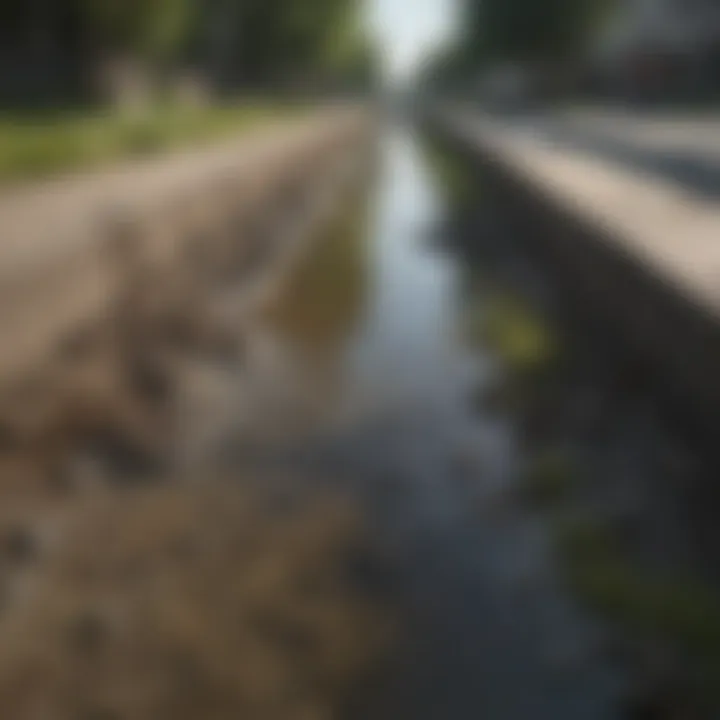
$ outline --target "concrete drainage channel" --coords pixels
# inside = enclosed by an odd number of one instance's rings
[[[548,186],[481,135],[472,135],[462,126],[444,117],[435,117],[429,124],[433,133],[453,151],[470,155],[494,185],[493,189],[516,217],[520,231],[527,231],[537,239],[536,251],[552,273],[609,333],[610,340],[626,346],[654,379],[654,384],[688,429],[690,437],[716,465],[720,462],[717,453],[718,429],[720,425],[720,389],[717,372],[720,355],[720,317],[715,309],[684,290],[678,278],[661,274],[652,262],[638,253],[628,250],[629,243],[602,221],[602,213],[591,214],[578,207],[556,187]]]

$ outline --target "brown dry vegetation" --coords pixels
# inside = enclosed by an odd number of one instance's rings
[[[206,238],[193,236],[175,264],[162,270],[147,263],[131,227],[110,249],[124,291],[106,322],[68,337],[43,370],[0,395],[0,718],[14,720],[236,720],[318,720],[335,717],[387,648],[391,632],[387,609],[361,582],[376,561],[368,553],[360,522],[346,504],[317,498],[277,506],[233,482],[201,477],[179,480],[172,472],[181,401],[188,382],[188,367],[242,363],[243,332],[234,318],[220,311],[217,268],[234,283],[251,249],[225,235],[199,259],[192,246],[204,246]]]
[[[0,625],[0,714],[15,720],[89,720],[93,718],[132,720],[251,718],[315,719],[336,717],[358,682],[366,677],[388,645],[389,635],[388,615],[360,582],[358,562],[367,564],[357,519],[344,503],[320,502],[292,509],[274,510],[231,484],[209,482],[203,486],[171,485],[109,495],[76,508],[62,542],[45,557],[46,568],[28,601],[14,605]]]
[[[158,472],[173,437],[174,403],[180,389],[183,359],[202,359],[210,362],[238,360],[242,349],[242,331],[218,311],[217,296],[219,289],[210,285],[193,258],[181,256],[174,264],[164,268],[152,267],[139,253],[138,237],[121,237],[108,250],[111,260],[117,262],[119,279],[124,289],[108,318],[67,338],[42,369],[4,393],[0,400],[0,490],[55,489],[68,486],[76,460],[90,454],[116,473]]]

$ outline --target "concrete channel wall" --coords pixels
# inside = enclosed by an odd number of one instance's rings
[[[713,283],[694,282],[691,272],[680,277],[680,264],[654,262],[659,259],[662,239],[658,235],[658,257],[654,258],[651,232],[641,253],[639,238],[629,229],[623,232],[614,221],[612,203],[603,204],[601,196],[591,212],[553,180],[565,158],[558,156],[556,165],[548,167],[547,177],[529,170],[518,158],[523,144],[505,146],[490,133],[483,132],[481,122],[472,128],[470,124],[445,115],[432,119],[433,130],[456,151],[472,156],[519,217],[549,268],[590,313],[617,331],[618,335],[659,379],[659,384],[704,444],[715,450],[720,439],[720,308],[713,293]],[[618,191],[619,182],[612,199],[624,202],[632,223],[643,222],[644,205],[640,202],[633,208],[633,197]],[[687,264],[699,277],[711,267],[719,234],[705,249],[709,262],[703,265],[701,253]],[[690,235],[695,226],[687,220],[687,236],[675,237],[675,244],[689,253],[694,251]],[[581,184],[582,162],[572,169]],[[650,225],[658,216],[644,218]],[[586,166],[590,175],[594,169],[591,162]],[[658,195],[655,205],[662,205],[662,197]],[[693,269],[692,261],[701,263]]]
[[[310,117],[209,149],[198,150],[84,176],[54,180],[42,185],[6,192],[0,197],[0,319],[0,380],[3,387],[14,387],[19,377],[37,371],[71,337],[112,317],[129,286],[143,278],[156,286],[159,293],[190,267],[196,274],[239,277],[267,243],[272,224],[323,181],[346,155],[363,153],[372,122],[363,110],[343,108],[320,111]]]

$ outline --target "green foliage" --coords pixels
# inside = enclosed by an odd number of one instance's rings
[[[324,57],[322,61],[327,70],[340,79],[345,79],[349,85],[359,87],[368,87],[372,85],[378,75],[377,52],[366,30],[351,12],[346,12],[329,35],[324,52]]]
[[[556,345],[549,328],[542,323],[517,297],[498,294],[487,298],[476,309],[475,315],[470,318],[470,334],[481,341],[498,355],[506,366],[520,377],[545,370],[556,358]]]
[[[322,84],[337,78],[365,76],[374,54],[364,30],[360,12],[362,5],[358,0],[256,0],[217,0],[204,6],[201,11],[202,24],[209,30],[199,41],[201,56],[217,56],[218,28],[222,28],[222,41],[225,46],[219,70],[224,76],[239,78],[248,84]]]
[[[506,63],[517,63],[537,69],[565,64],[569,68],[580,60],[594,38],[605,24],[605,20],[618,4],[618,0],[488,0],[464,0],[466,16],[461,36],[455,45],[444,50],[433,62],[426,75],[427,83],[437,88],[463,80],[472,82],[484,66]]]
[[[565,454],[556,450],[549,450],[536,457],[529,463],[521,480],[521,495],[533,505],[552,508],[557,506],[563,502],[576,483],[576,472],[569,457]]]
[[[720,662],[720,598],[705,586],[691,579],[667,579],[652,577],[638,568],[625,556],[607,528],[594,520],[574,518],[561,523],[557,529],[558,546],[567,569],[572,586],[579,596],[592,606],[629,630],[666,642],[714,666]]]
[[[150,59],[166,59],[178,51],[187,35],[192,18],[193,4],[192,0],[84,0],[84,12],[96,36],[109,48],[117,52],[134,54]]]
[[[469,41],[476,53],[490,59],[523,62],[546,62],[570,60],[577,57],[588,44],[603,22],[603,18],[615,4],[615,0],[545,0],[541,3],[534,0],[470,0],[468,11]]]
[[[47,0],[25,4],[20,0],[6,0],[0,4],[0,42],[12,49],[11,56],[27,59],[50,86],[60,81],[66,86],[87,92],[88,78],[106,77],[105,69],[119,70],[118,74],[161,89],[163,79],[172,78],[174,70],[191,66],[195,74],[224,90],[298,87],[312,89],[346,84],[368,84],[375,74],[375,52],[366,33],[362,16],[363,0]],[[94,64],[102,62],[101,73],[94,72]]]
[[[461,211],[466,205],[475,203],[480,190],[477,184],[473,182],[473,177],[469,166],[457,157],[455,153],[449,152],[438,142],[432,140],[424,143],[423,148],[425,157],[440,180],[439,186],[443,191],[447,199],[456,211]]]
[[[146,154],[226,135],[282,117],[278,107],[245,105],[241,107],[231,106],[202,110],[173,107],[158,108],[137,117],[117,116],[106,113],[71,113],[39,118],[15,116],[0,118],[0,181],[14,180],[79,168],[90,167],[126,156]]]

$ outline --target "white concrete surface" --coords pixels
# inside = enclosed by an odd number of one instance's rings
[[[520,176],[539,185],[551,199],[582,217],[608,229],[624,251],[638,257],[680,292],[720,317],[720,204],[695,194],[669,179],[663,179],[648,172],[641,172],[588,151],[558,145],[527,126],[517,126],[471,111],[455,109],[446,113],[446,120],[457,134],[469,142],[483,145],[498,155]],[[681,131],[679,135],[685,139],[688,133]]]

